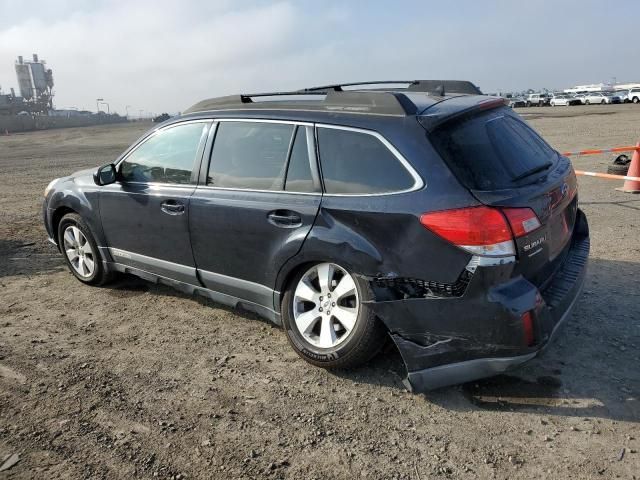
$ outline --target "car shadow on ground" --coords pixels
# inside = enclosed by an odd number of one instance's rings
[[[448,409],[460,411],[483,410],[536,413],[553,416],[594,417],[625,421],[640,422],[640,324],[636,314],[638,307],[637,280],[640,276],[640,263],[595,259],[591,259],[584,291],[574,313],[545,354],[526,365],[498,376],[422,394],[427,401]],[[406,371],[401,356],[390,340],[378,356],[365,367],[349,371],[333,371],[336,376],[355,382],[402,390]],[[192,298],[204,306],[226,310],[247,319],[258,320],[273,325],[253,313],[220,305],[202,296],[191,296],[162,285],[156,285],[131,276],[123,276],[119,281],[107,287],[114,296],[123,298],[147,293]]]
[[[49,245],[40,239],[36,241],[29,240],[19,241],[0,238],[0,278],[4,277],[20,275],[34,275],[38,274],[51,273],[55,271],[63,271],[66,267],[63,258],[57,250],[55,246]]]

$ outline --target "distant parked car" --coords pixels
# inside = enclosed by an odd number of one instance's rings
[[[160,123],[170,119],[172,117],[167,113],[162,113],[162,114],[153,118],[153,122],[156,123]]]
[[[567,94],[557,94],[552,97],[550,101],[550,106],[560,106],[581,105],[582,101],[579,99]]]
[[[632,88],[629,92],[627,97],[628,101],[633,103],[636,104],[640,103],[640,88]]]
[[[550,95],[543,93],[538,93],[534,94],[529,94],[526,101],[526,107],[535,106],[544,106],[549,105],[550,99]]]
[[[590,104],[603,104],[620,103],[621,101],[619,97],[615,96],[609,92],[591,92],[585,95],[585,104],[589,105]]]
[[[509,106],[512,108],[525,107],[526,105],[526,100],[522,97],[513,97],[507,100],[509,100]]]
[[[573,98],[580,102],[579,104],[584,105],[586,104],[586,94],[582,93],[577,94],[573,95]]]
[[[617,90],[613,92],[614,94],[615,95],[619,97],[622,103],[628,103],[629,101],[629,96],[630,90],[628,89],[624,89],[626,90]]]

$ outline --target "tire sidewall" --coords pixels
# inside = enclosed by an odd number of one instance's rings
[[[312,364],[319,366],[326,366],[348,356],[357,346],[368,327],[368,323],[373,320],[371,311],[365,302],[373,297],[370,287],[362,280],[344,268],[351,275],[355,282],[360,304],[356,325],[350,333],[348,338],[335,347],[326,349],[315,346],[306,341],[296,326],[293,314],[293,300],[295,289],[301,279],[312,265],[298,273],[290,283],[283,297],[281,313],[282,317],[282,323],[289,341],[296,352]]]
[[[67,265],[72,274],[79,280],[84,283],[91,284],[96,284],[100,283],[104,275],[104,268],[98,247],[91,232],[86,224],[78,214],[66,214],[61,220],[58,226],[58,239],[60,250]],[[80,276],[73,267],[65,252],[63,236],[65,230],[70,226],[76,226],[83,234],[89,243],[94,253],[95,263],[94,271],[91,276],[87,277]]]

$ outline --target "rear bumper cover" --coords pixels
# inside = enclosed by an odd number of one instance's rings
[[[412,298],[389,301],[374,302],[369,305],[387,326],[402,356],[408,373],[405,383],[412,392],[430,390],[495,375],[527,362],[540,354],[550,343],[570,315],[580,295],[585,280],[590,243],[588,226],[585,215],[579,209],[572,241],[564,260],[549,283],[541,290],[521,276],[512,277],[514,263],[478,268],[463,295],[458,298]],[[528,311],[533,313],[535,341],[533,346],[526,345],[521,315]]]

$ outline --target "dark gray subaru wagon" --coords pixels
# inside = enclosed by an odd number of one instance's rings
[[[159,125],[136,142],[113,163],[52,181],[45,192],[44,221],[51,241],[59,247],[72,273],[83,283],[101,285],[120,271],[210,297],[217,302],[252,310],[283,327],[294,350],[311,364],[329,368],[351,368],[371,359],[390,336],[400,352],[408,370],[407,385],[415,390],[435,388],[496,374],[535,357],[544,348],[577,301],[584,280],[589,249],[587,218],[578,208],[577,181],[571,165],[498,98],[486,97],[469,81],[419,81],[334,85],[295,91],[225,97],[201,101],[183,115]]]

